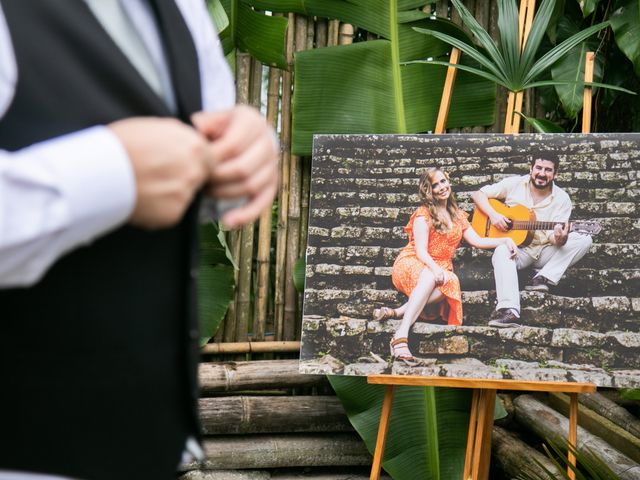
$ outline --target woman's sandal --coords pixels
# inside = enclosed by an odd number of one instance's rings
[[[396,310],[388,307],[382,307],[378,309],[374,309],[373,314],[373,321],[383,321],[389,319],[394,319],[399,318],[397,315]]]
[[[392,339],[390,342],[390,350],[392,358],[404,362],[408,366],[416,366],[418,363],[411,353],[408,347],[408,339],[405,337],[401,337],[396,339]],[[402,349],[404,349],[410,354],[398,354],[397,351]]]

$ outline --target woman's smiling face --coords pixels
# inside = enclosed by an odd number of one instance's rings
[[[449,197],[451,193],[451,187],[449,181],[445,175],[440,171],[436,171],[434,175],[431,179],[431,186],[434,200],[441,201],[446,201]]]

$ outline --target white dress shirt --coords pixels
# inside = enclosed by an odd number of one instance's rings
[[[119,140],[105,126],[97,126],[35,144],[15,152],[0,151],[0,288],[31,285],[38,281],[50,266],[63,254],[80,246],[85,245],[126,223],[133,210],[136,195],[133,171],[127,155]],[[203,110],[213,111],[229,108],[236,102],[232,76],[222,53],[220,44],[203,0],[175,0],[192,35],[198,56],[202,91]],[[148,56],[146,61],[131,61],[153,89],[162,92],[170,107],[173,101],[168,70],[155,21],[146,0],[120,0],[119,5],[139,37],[139,43],[121,49],[130,59],[142,53]],[[0,3],[0,118],[5,114],[11,103],[18,79],[16,62],[6,21]],[[105,11],[95,1],[86,0],[91,9]],[[106,19],[101,15],[96,15],[103,25]],[[112,29],[104,28],[118,41]]]

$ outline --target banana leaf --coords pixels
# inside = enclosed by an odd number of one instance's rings
[[[640,4],[638,0],[621,0],[616,3],[616,9],[611,16],[610,23],[615,36],[615,41],[620,49],[633,63],[636,75],[640,75]]]
[[[277,66],[282,69],[287,69],[285,54],[287,19],[283,17],[274,17],[254,10],[248,0],[207,0],[212,18],[217,26],[222,24],[219,5],[223,7],[227,17],[227,26],[219,34],[225,56],[229,56],[236,49],[249,53],[264,64]]]
[[[198,307],[200,330],[200,346],[206,344],[218,329],[225,315],[233,295],[235,286],[234,277],[234,266],[231,254],[224,239],[224,235],[217,224],[210,222],[200,226],[200,255],[198,293]]]
[[[369,29],[374,29],[391,38],[300,52],[295,56],[292,151],[299,155],[308,155],[311,151],[312,135],[316,133],[415,133],[433,130],[442,93],[446,69],[433,65],[405,65],[404,62],[419,58],[444,56],[449,52],[450,47],[436,39],[425,37],[414,31],[413,27],[427,25],[468,41],[462,30],[447,20],[427,19],[399,23],[396,16],[389,29],[389,16],[382,25],[379,18],[366,22]],[[457,77],[447,127],[457,127],[493,124],[495,108],[495,86],[463,73]],[[377,5],[388,2],[370,2]]]
[[[470,411],[471,395],[470,390],[426,387],[405,387],[395,388],[394,398],[382,467],[396,480],[429,479],[437,480],[442,479],[462,478]],[[364,441],[370,452],[374,452],[381,409],[386,386],[381,385],[368,385],[364,377],[330,376],[329,381],[340,398],[352,424]]]
[[[555,63],[551,70],[551,78],[556,81],[567,82],[555,86],[559,99],[568,117],[575,119],[582,109],[583,103],[585,56],[587,51],[596,51],[598,47],[598,40],[590,39],[581,43],[567,52],[560,60]],[[558,24],[558,37],[563,40],[579,32],[579,26],[566,17],[560,20]],[[594,63],[594,81],[602,79],[603,55],[596,55]],[[595,94],[596,89],[592,89],[592,95]]]

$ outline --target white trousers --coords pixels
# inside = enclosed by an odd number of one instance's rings
[[[508,248],[502,244],[495,249],[492,259],[496,287],[497,301],[497,309],[510,308],[520,311],[520,295],[517,270],[532,266],[538,270],[537,274],[545,277],[554,285],[558,283],[567,269],[583,257],[589,249],[592,243],[591,236],[571,232],[565,245],[561,247],[549,244],[543,248],[538,259],[531,256],[523,250],[518,248],[516,257],[511,260]]]

